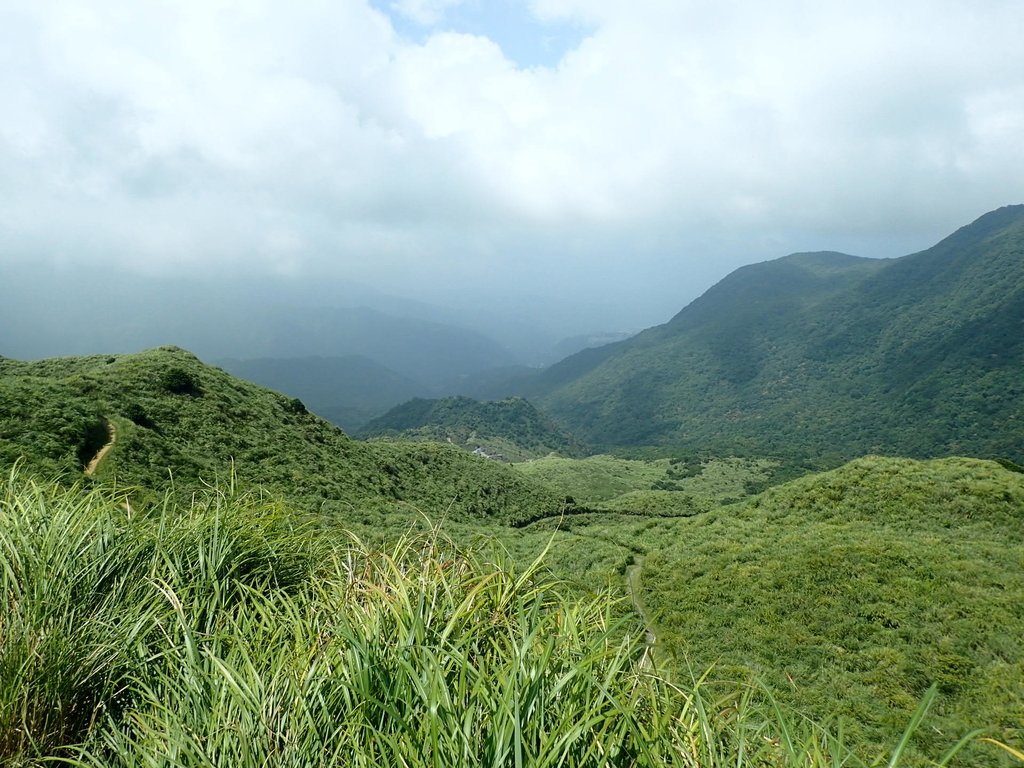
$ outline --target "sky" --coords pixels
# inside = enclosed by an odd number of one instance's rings
[[[925,248],[990,209],[1024,201],[1024,9],[1021,0],[772,0],[523,0],[0,0],[0,265],[27,262],[156,275],[305,277],[359,281],[388,293],[475,311],[513,311],[572,333],[638,329],[664,321],[734,268],[798,251],[839,250],[872,257],[898,256]]]

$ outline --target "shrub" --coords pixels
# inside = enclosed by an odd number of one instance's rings
[[[167,393],[194,396],[201,396],[202,392],[197,376],[182,368],[172,367],[165,370],[160,376],[160,385]]]
[[[141,405],[137,403],[129,403],[124,410],[124,415],[136,425],[149,429],[154,429],[156,425]]]

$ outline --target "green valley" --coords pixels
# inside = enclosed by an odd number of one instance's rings
[[[288,395],[242,380],[175,346],[137,353],[0,362],[0,762],[16,766],[446,766],[852,766],[1013,766],[1024,742],[1024,417],[1020,398],[1024,371],[1024,206],[996,210],[924,252],[884,262],[823,251],[738,269],[661,327],[581,352],[537,374],[514,373],[521,395],[483,402],[463,396],[408,400],[370,422],[356,440],[307,407],[297,390],[327,405],[352,383],[351,405],[364,415],[415,385],[357,358],[262,360],[241,371],[288,382]],[[382,376],[379,393],[359,382],[374,369]]]

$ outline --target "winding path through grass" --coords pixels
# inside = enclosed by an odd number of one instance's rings
[[[107,428],[109,439],[107,443],[103,445],[85,468],[83,472],[87,475],[93,475],[97,469],[100,463],[113,447],[116,440],[117,434],[116,427],[112,422],[108,421]]]
[[[640,666],[646,668],[653,665],[652,659],[654,647],[657,640],[650,617],[643,604],[640,595],[640,576],[643,564],[642,556],[634,555],[633,564],[626,569],[626,577],[632,606],[641,618],[645,627],[645,652]]]

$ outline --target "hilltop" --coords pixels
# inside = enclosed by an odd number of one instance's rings
[[[495,401],[478,401],[468,397],[458,396],[440,399],[413,399],[396,407],[365,425],[357,434],[364,438],[383,437],[402,440],[445,442],[507,461],[518,461],[554,453],[569,457],[585,455],[585,448],[524,398],[513,397]]]
[[[959,454],[1001,456],[1024,461],[1021,439],[1024,409],[1024,205],[992,211],[926,251],[892,260],[871,260],[830,252],[795,255],[738,269],[668,321],[627,340],[573,355],[519,388],[547,412],[590,444],[601,447],[656,445],[729,454],[813,457],[834,463],[870,452],[924,457]]]
[[[354,441],[336,427],[309,412],[301,401],[238,379],[180,349],[168,346],[133,355],[62,358],[26,363],[0,358],[0,459],[5,465],[21,459],[32,469],[52,475],[77,476],[109,438],[111,424],[116,430],[116,443],[97,471],[97,479],[157,491],[171,484],[183,495],[217,481],[261,487],[287,498],[294,506],[352,516],[373,509],[444,512],[460,517],[511,520],[538,507],[557,512],[561,504],[554,494],[500,465],[444,445],[387,443],[371,444]]]

